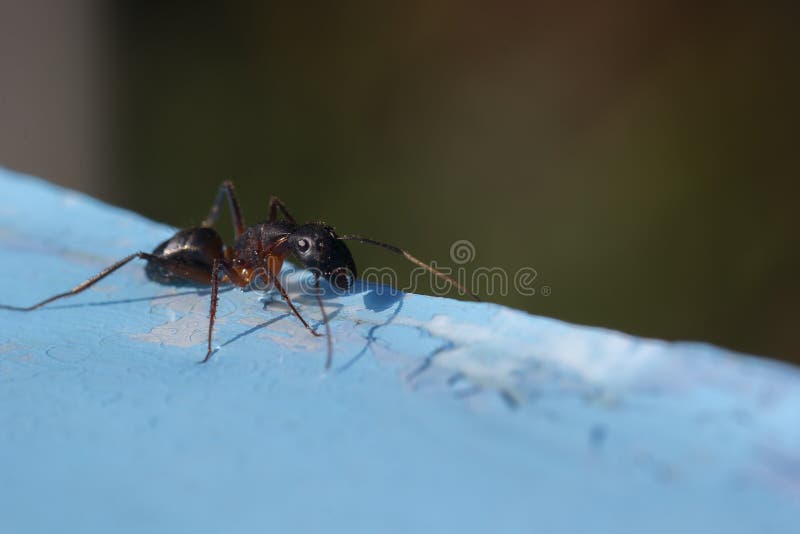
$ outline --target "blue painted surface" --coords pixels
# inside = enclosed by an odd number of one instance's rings
[[[236,291],[223,293],[216,339],[221,348],[207,366],[194,364],[203,354],[208,292],[159,286],[145,279],[141,264],[132,264],[83,295],[28,314],[0,310],[0,532],[278,532],[311,531],[342,532],[800,532],[800,372],[789,366],[704,345],[645,340],[606,330],[575,326],[497,306],[413,295],[387,296],[362,285],[349,296],[329,299],[336,356],[331,373],[323,374],[324,344],[305,333],[277,299]],[[148,250],[172,233],[170,228],[37,180],[0,170],[0,243],[4,267],[0,273],[0,302],[28,304],[71,286],[133,250]],[[313,301],[300,298],[303,313],[318,320]]]

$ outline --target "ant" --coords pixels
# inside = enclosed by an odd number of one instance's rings
[[[199,227],[182,230],[156,247],[151,253],[135,252],[116,262],[68,291],[60,293],[27,307],[0,305],[0,309],[20,311],[32,311],[59,299],[79,294],[135,259],[146,260],[145,272],[149,279],[160,284],[169,285],[194,284],[211,286],[211,295],[206,355],[199,363],[206,363],[213,354],[212,339],[220,284],[232,284],[244,289],[257,280],[275,287],[293,314],[312,335],[320,336],[299,313],[278,278],[284,260],[289,256],[294,256],[299,264],[313,273],[315,294],[326,330],[327,346],[326,371],[330,368],[333,349],[327,315],[320,294],[319,279],[323,278],[333,287],[340,290],[349,290],[357,274],[355,263],[345,241],[353,241],[378,246],[399,255],[480,301],[478,297],[452,278],[416,258],[403,249],[359,235],[337,235],[333,228],[321,222],[298,224],[278,197],[271,196],[268,207],[268,221],[246,226],[231,181],[221,183],[208,215]],[[213,227],[225,198],[228,203],[234,230],[234,243],[232,247],[226,246],[220,235]]]

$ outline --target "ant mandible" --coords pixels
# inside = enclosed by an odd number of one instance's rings
[[[281,200],[274,196],[269,199],[268,221],[246,226],[231,181],[225,181],[221,185],[208,215],[199,227],[182,230],[156,247],[152,253],[136,252],[114,263],[68,291],[60,293],[27,307],[0,305],[0,309],[20,311],[32,311],[54,301],[81,293],[136,258],[147,261],[145,271],[150,280],[166,285],[189,283],[211,286],[211,295],[206,355],[199,363],[206,363],[213,353],[212,338],[220,284],[232,284],[244,289],[257,279],[275,287],[292,312],[312,335],[319,336],[297,310],[278,278],[283,261],[292,254],[304,268],[313,271],[315,294],[326,330],[327,344],[326,370],[330,368],[332,357],[332,344],[327,316],[320,295],[319,281],[322,276],[336,289],[349,290],[356,276],[356,267],[350,251],[344,241],[354,241],[378,246],[403,257],[471,296],[476,300],[481,300],[454,279],[419,260],[403,249],[359,235],[338,236],[331,227],[319,222],[297,224]],[[227,198],[232,220],[235,240],[232,247],[226,246],[218,232],[213,227],[223,202]],[[279,211],[284,220],[279,220]]]

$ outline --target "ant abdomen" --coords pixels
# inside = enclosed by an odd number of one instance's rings
[[[215,229],[206,227],[197,227],[180,231],[170,238],[159,245],[153,250],[152,255],[170,261],[169,269],[164,264],[153,261],[148,261],[145,270],[149,279],[158,283],[170,285],[182,285],[195,283],[208,284],[212,273],[212,263],[214,259],[224,260],[224,245],[221,237]],[[180,274],[180,269],[176,269],[176,264],[183,264],[191,272],[204,272],[207,276],[202,280],[188,279]]]

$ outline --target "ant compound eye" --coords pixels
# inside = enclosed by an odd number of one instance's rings
[[[303,253],[307,252],[310,247],[310,244],[308,240],[304,238],[301,239],[297,241],[297,248],[298,252]]]

